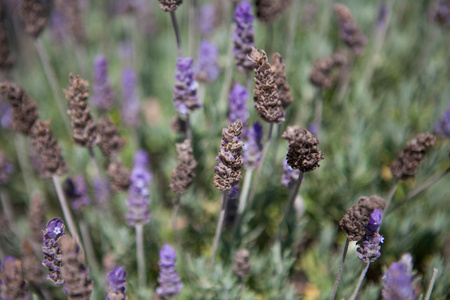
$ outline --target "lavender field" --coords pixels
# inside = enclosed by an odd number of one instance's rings
[[[450,139],[450,0],[323,1],[305,0],[0,0],[0,299],[169,299],[273,300],[357,299],[419,300],[450,299]]]

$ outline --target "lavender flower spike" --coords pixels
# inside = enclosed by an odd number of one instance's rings
[[[179,114],[184,115],[188,114],[195,110],[200,108],[201,106],[197,98],[197,93],[198,83],[194,80],[193,67],[193,59],[188,57],[178,57],[177,64],[177,69],[175,75],[176,82],[173,91],[174,105],[177,110]]]
[[[29,300],[30,298],[27,287],[27,283],[24,279],[22,268],[22,263],[20,259],[15,258],[11,256],[7,256],[2,262],[0,268],[0,299],[9,300]]]
[[[435,128],[434,130],[439,136],[446,137],[450,136],[450,105],[449,105],[446,112],[443,114],[439,121],[435,124]]]
[[[415,292],[413,283],[412,262],[412,255],[408,254],[404,254],[399,262],[393,263],[387,272],[382,278],[384,281],[382,295],[384,299],[393,300],[415,300],[418,298]]]
[[[253,70],[254,64],[253,62],[247,59],[247,57],[251,52],[254,45],[254,32],[253,23],[254,17],[251,12],[252,9],[251,4],[249,4],[247,0],[243,0],[240,4],[237,5],[235,11],[234,16],[234,20],[236,24],[236,29],[233,35],[234,45],[234,50],[233,50],[236,60],[236,64],[239,71],[244,72],[249,72]]]
[[[139,123],[140,101],[137,92],[137,88],[136,84],[137,82],[137,78],[136,74],[132,68],[128,68],[122,71],[122,104],[121,109],[123,122],[130,127],[138,127]]]
[[[381,224],[382,218],[382,209],[375,209],[370,216],[369,222],[366,228],[366,232],[362,239],[357,242],[358,247],[357,250],[357,255],[359,259],[366,263],[369,262],[374,262],[381,255],[380,251],[381,247],[380,244],[384,242],[384,237],[378,233]]]
[[[152,178],[152,174],[150,173],[148,168],[149,162],[148,154],[144,150],[140,150],[135,154],[134,161],[134,166],[130,175],[131,184],[129,188],[129,194],[125,204],[128,206],[128,212],[126,216],[128,225],[133,226],[140,224],[144,225],[150,221],[151,217],[148,207],[150,202],[148,186]]]
[[[42,249],[44,257],[42,264],[44,266],[51,272],[47,275],[47,279],[52,281],[57,285],[61,285],[64,281],[61,275],[61,268],[62,264],[61,255],[62,253],[60,245],[60,239],[64,234],[64,230],[65,226],[63,222],[60,218],[53,218],[47,223],[47,227],[43,231],[43,245]]]
[[[248,138],[246,143],[244,144],[243,149],[244,164],[247,169],[255,169],[259,166],[262,153],[262,149],[263,147],[262,143],[263,131],[263,126],[259,122],[255,122],[250,128],[248,132]]]
[[[283,170],[282,177],[281,181],[283,185],[290,189],[291,188],[293,187],[299,176],[300,170],[296,169],[294,169],[290,166],[288,165],[287,160],[286,158],[283,162]]]
[[[167,244],[165,244],[162,248],[159,253],[160,257],[158,264],[160,267],[160,273],[158,279],[160,286],[156,289],[156,293],[164,297],[165,298],[170,299],[180,293],[181,289],[183,288],[183,284],[181,283],[180,278],[175,268],[176,262],[176,252],[174,248]]]
[[[126,300],[127,298],[126,293],[125,295],[127,283],[126,278],[127,274],[124,268],[117,265],[108,275],[109,286],[109,290],[107,296],[106,295],[106,300]]]
[[[212,33],[215,27],[216,19],[216,9],[214,5],[212,4],[205,4],[200,8],[199,19],[198,23],[200,31],[205,35],[208,35]]]
[[[106,111],[110,110],[114,105],[114,95],[112,87],[108,75],[108,62],[105,56],[100,54],[95,57],[94,62],[94,73],[93,96],[92,101],[94,105],[101,110]]]
[[[71,203],[72,208],[77,211],[82,210],[84,206],[88,206],[90,203],[86,183],[83,175],[79,174],[72,178],[67,178],[64,184],[64,192],[66,196]]]
[[[198,62],[196,68],[196,78],[198,81],[207,83],[215,81],[218,77],[220,73],[220,69],[217,62],[219,57],[219,52],[218,47],[214,44],[204,39],[199,46],[198,57]]]
[[[235,122],[239,120],[243,123],[244,128],[246,127],[246,123],[249,117],[249,114],[246,103],[249,97],[249,94],[245,87],[239,84],[240,83],[235,83],[230,93],[229,101],[229,123]]]

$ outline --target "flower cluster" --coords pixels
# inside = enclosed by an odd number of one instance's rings
[[[119,132],[117,128],[112,122],[110,118],[106,114],[99,119],[97,126],[100,139],[97,144],[100,149],[102,153],[106,158],[111,159],[115,158],[120,150],[124,148],[126,143],[125,139],[119,135]]]
[[[0,299],[10,300],[26,300],[30,299],[28,292],[27,285],[23,277],[22,272],[22,260],[9,256],[4,258],[0,267]]]
[[[127,298],[126,293],[125,295],[127,283],[126,278],[127,274],[124,268],[117,265],[110,273],[109,271],[108,278],[109,286],[108,293],[106,297],[107,300],[126,300]]]
[[[233,269],[234,272],[241,280],[247,276],[251,270],[250,254],[248,250],[246,249],[241,249],[237,251],[234,262]]]
[[[293,101],[288,83],[286,77],[285,65],[283,62],[282,56],[278,53],[274,53],[272,56],[272,62],[275,73],[275,82],[277,86],[280,99],[282,103],[283,108],[287,108]]]
[[[172,173],[172,175],[170,187],[172,191],[178,194],[182,194],[189,186],[196,175],[194,170],[197,164],[193,155],[193,150],[191,146],[190,140],[186,140],[182,143],[177,143],[176,146],[178,154],[178,164],[176,168]]]
[[[217,46],[207,40],[203,40],[200,44],[198,52],[198,60],[195,72],[196,79],[200,82],[204,82],[207,83],[215,81],[219,77],[220,71],[219,64],[218,66],[219,51]]]
[[[309,79],[312,84],[318,88],[322,89],[330,87],[334,85],[337,80],[338,76],[342,73],[340,72],[347,63],[347,58],[345,54],[339,51],[334,51],[331,57],[325,57],[319,58],[314,61],[313,66],[309,74]]]
[[[270,23],[278,19],[283,11],[291,4],[291,0],[255,0],[256,10],[257,19],[263,23]]]
[[[169,298],[179,294],[184,285],[181,282],[180,278],[175,268],[176,262],[176,252],[174,248],[167,244],[165,244],[162,248],[159,253],[160,259],[158,263],[160,267],[160,271],[159,275],[158,280],[160,286],[156,289],[156,293],[164,297],[165,298]]]
[[[359,27],[356,23],[350,10],[344,5],[337,2],[334,6],[334,10],[337,16],[339,22],[340,28],[340,33],[341,37],[347,46],[351,49],[353,53],[357,55],[361,55],[367,42],[367,38],[362,34]]]
[[[60,244],[60,240],[64,234],[64,230],[65,226],[63,222],[60,218],[53,218],[48,222],[46,227],[43,232],[43,245],[42,249],[44,257],[42,264],[44,266],[49,270],[49,274],[47,275],[47,279],[58,285],[62,284],[64,281],[61,274],[61,269],[62,263],[61,256],[62,252]]]
[[[378,233],[381,224],[382,218],[382,209],[375,209],[370,216],[369,222],[366,228],[365,234],[362,239],[357,242],[358,247],[357,250],[357,254],[358,258],[365,262],[373,262],[381,255],[380,250],[381,248],[380,244],[384,242],[384,237]]]
[[[450,1],[448,0],[436,0],[433,8],[430,14],[431,19],[441,26],[445,27],[450,26]]]
[[[235,83],[230,93],[229,102],[229,123],[235,122],[239,120],[243,123],[244,129],[248,118],[249,118],[249,114],[246,103],[249,96],[247,89],[239,83]]]
[[[22,0],[19,9],[19,14],[21,18],[25,24],[25,31],[29,34],[36,38],[37,38],[44,29],[47,24],[48,20],[48,12],[44,2],[39,0]]]
[[[244,165],[248,169],[256,169],[259,165],[262,153],[262,149],[263,147],[262,143],[263,131],[263,126],[259,122],[255,122],[248,131],[247,140],[243,148]]]
[[[128,126],[133,127],[137,127],[139,124],[140,103],[137,91],[137,78],[136,74],[133,69],[127,67],[122,73],[122,97],[121,114],[123,122]]]
[[[212,4],[206,4],[200,7],[198,25],[200,30],[202,34],[207,35],[211,34],[213,31],[215,27],[216,23],[216,9],[214,5]]]
[[[82,174],[78,174],[78,175],[71,178],[67,178],[64,183],[64,192],[67,198],[70,202],[73,209],[79,211],[90,204],[86,183],[84,178]]]
[[[178,7],[178,6],[182,4],[183,0],[159,0],[160,4],[160,8],[165,12],[175,12],[175,11]]]
[[[135,154],[134,161],[134,166],[132,170],[130,178],[131,182],[129,189],[129,194],[126,203],[128,208],[128,212],[126,216],[128,225],[132,226],[143,225],[149,222],[151,218],[148,206],[150,202],[149,196],[150,194],[148,186],[152,178],[152,174],[148,171],[149,165],[149,160],[148,155],[144,150],[140,150]]]
[[[201,108],[201,104],[198,101],[197,97],[197,93],[198,83],[194,80],[193,65],[193,59],[188,57],[178,57],[177,62],[177,69],[175,75],[176,82],[173,91],[174,105],[177,110],[179,114],[184,115],[188,114],[195,110]]]
[[[383,298],[390,300],[397,300],[401,299],[416,300],[418,296],[415,291],[415,288],[413,282],[414,274],[413,276],[412,256],[408,253],[409,254],[404,254],[399,262],[393,263],[387,272],[382,278],[384,281],[382,293]]]
[[[236,24],[236,29],[233,35],[234,47],[233,51],[236,61],[237,69],[242,72],[248,72],[252,71],[254,67],[254,63],[247,58],[247,57],[251,52],[254,45],[254,32],[253,23],[254,17],[251,12],[252,9],[251,4],[249,4],[247,0],[243,0],[241,3],[236,6],[234,14],[234,20]]]
[[[114,105],[115,99],[114,94],[110,80],[108,74],[108,63],[107,59],[104,55],[100,54],[95,57],[94,62],[94,71],[93,92],[92,103],[99,109],[103,111],[107,111],[111,109]]]

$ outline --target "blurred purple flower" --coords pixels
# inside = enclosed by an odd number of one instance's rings
[[[11,105],[7,102],[2,102],[4,101],[0,102],[0,126],[3,128],[9,128],[11,127],[12,115],[12,109]]]
[[[42,249],[43,253],[43,260],[42,265],[46,267],[49,271],[49,274],[47,275],[47,279],[52,281],[57,285],[63,284],[64,280],[61,275],[61,265],[62,267],[61,255],[62,253],[59,242],[61,238],[64,234],[64,230],[65,226],[63,222],[60,218],[53,218],[48,222],[46,227],[43,231],[43,245]]]
[[[448,0],[436,0],[433,8],[430,13],[430,17],[436,22],[440,25],[446,27],[446,26],[450,26],[450,1]]]
[[[109,287],[108,293],[106,297],[107,300],[114,299],[126,299],[126,293],[125,295],[127,283],[126,278],[127,274],[124,268],[117,265],[108,275]]]
[[[200,31],[205,35],[208,35],[212,33],[214,29],[215,25],[216,13],[216,9],[214,5],[212,4],[204,4],[200,9],[199,16],[199,20],[198,22]]]
[[[130,127],[138,127],[140,119],[139,117],[140,107],[140,103],[139,98],[137,92],[137,78],[136,74],[133,69],[129,68],[122,71],[122,110],[121,108],[123,122]]]
[[[230,93],[229,102],[229,124],[239,120],[243,123],[244,128],[246,128],[246,123],[249,117],[249,114],[246,101],[247,102],[249,94],[245,87],[239,84],[240,83],[235,83]],[[245,133],[242,135],[245,136]]]
[[[131,68],[132,64],[133,64],[134,50],[133,44],[131,40],[127,39],[126,40],[119,42],[117,51],[121,61],[127,68]]]
[[[318,124],[314,122],[313,122],[309,124],[307,130],[309,131],[316,136],[318,131]]]
[[[159,275],[158,280],[160,286],[156,289],[156,293],[166,298],[172,299],[175,295],[179,294],[184,285],[181,282],[180,278],[175,268],[176,262],[176,250],[166,243],[162,248],[159,253],[160,257],[158,264],[160,267],[160,271]]]
[[[111,109],[114,105],[115,100],[114,98],[114,94],[110,80],[108,76],[108,62],[105,56],[100,54],[95,57],[94,62],[94,71],[93,94],[92,101],[93,105],[103,111],[107,111]]]
[[[259,165],[261,157],[261,154],[263,146],[262,147],[263,126],[259,122],[255,122],[250,128],[248,132],[248,137],[247,141],[244,145],[243,150],[244,164],[247,169],[256,169]]]
[[[83,176],[80,173],[76,176],[71,178],[67,178],[64,184],[64,192],[66,196],[70,202],[73,209],[79,211],[90,204],[86,183]]]
[[[151,218],[151,215],[148,207],[150,203],[148,186],[152,178],[152,175],[149,171],[149,160],[148,155],[144,150],[140,150],[135,154],[134,161],[134,166],[132,170],[130,178],[131,182],[129,189],[129,194],[125,204],[128,206],[128,212],[126,216],[128,225],[135,226],[139,224],[143,225],[149,222]]]
[[[444,137],[446,137],[450,136],[450,105],[449,105],[446,112],[444,113],[440,119],[435,125],[434,131],[435,131],[437,135]]]
[[[236,29],[233,35],[234,45],[234,50],[233,50],[236,60],[236,64],[239,71],[244,72],[249,72],[253,70],[254,64],[246,57],[251,53],[251,49],[254,44],[254,32],[253,23],[254,17],[251,12],[252,7],[247,0],[243,0],[240,4],[237,5],[235,11],[234,16],[234,20],[236,24]]]
[[[412,256],[409,254],[404,254],[399,262],[393,263],[387,272],[382,278],[384,281],[382,295],[384,299],[393,300],[416,300],[417,296],[414,289],[413,280],[414,276],[412,272]]]
[[[357,254],[358,258],[365,262],[373,262],[381,256],[380,250],[381,248],[380,244],[384,242],[384,237],[378,233],[381,224],[382,218],[382,209],[375,209],[370,216],[370,219],[366,229],[366,232],[364,236],[361,240],[357,242],[358,247],[357,250]]]
[[[218,47],[214,44],[206,40],[203,40],[200,45],[198,53],[198,60],[195,72],[196,79],[201,82],[209,83],[215,81],[218,77],[220,73],[220,69],[217,62],[218,61],[219,53]]]
[[[384,27],[384,26],[386,23],[386,21],[388,13],[388,8],[386,4],[386,2],[382,2],[379,6],[378,11],[378,13],[376,21],[376,28],[378,29]]]
[[[301,170],[295,169],[294,169],[288,165],[286,158],[283,162],[283,172],[281,181],[283,185],[285,185],[288,189],[292,188],[295,183],[298,179],[300,171]]]
[[[198,83],[194,80],[193,67],[193,59],[188,57],[178,57],[177,62],[177,69],[175,75],[176,80],[173,92],[173,96],[175,101],[174,105],[177,110],[181,115],[185,115],[201,107],[201,105],[198,101],[197,97],[197,93]]]
[[[93,180],[94,194],[99,204],[106,204],[108,195],[110,194],[110,185],[108,179],[104,178],[105,179],[98,178],[94,178]]]

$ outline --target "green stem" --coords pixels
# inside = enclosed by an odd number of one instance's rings
[[[6,192],[3,188],[0,187],[0,198],[3,209],[7,223],[8,223],[13,233],[17,234],[17,232],[14,220],[15,220],[14,213],[10,200]]]
[[[89,228],[87,224],[83,218],[79,218],[79,223],[81,234],[85,248],[89,265],[93,270],[93,272],[96,276],[98,279],[99,271],[99,266],[95,257],[95,253],[94,249],[90,235]]]
[[[357,295],[358,295],[360,288],[368,270],[370,265],[370,262],[368,262],[367,261],[366,266],[362,271],[360,276],[356,287],[350,299],[351,300],[355,300]]]
[[[218,223],[216,229],[215,235],[212,248],[212,253],[210,258],[208,270],[209,275],[211,271],[214,263],[217,250],[223,226],[225,214],[226,205],[228,200],[228,191],[223,191],[222,194],[222,207],[219,216]]]
[[[426,296],[425,295],[424,300],[429,300],[431,296],[432,291],[434,286],[434,284],[436,280],[438,272],[438,269],[436,268],[433,269],[432,277],[429,284],[427,289]]]
[[[181,241],[177,227],[177,216],[181,200],[181,196],[182,195],[178,194],[176,202],[175,201],[173,210],[172,219],[172,225],[174,233],[174,234],[178,248],[179,251],[181,251]]]
[[[144,247],[143,232],[143,225],[138,223],[135,227],[136,231],[136,240],[137,256],[138,272],[139,284],[141,288],[145,287],[146,280],[145,265]]]
[[[334,300],[336,295],[340,280],[342,274],[343,268],[348,250],[349,243],[349,239],[347,237],[344,248],[341,262],[337,276],[335,282],[332,294],[330,298],[330,300]]]
[[[233,226],[233,240],[236,244],[238,242],[238,238],[240,234],[240,225],[242,221],[245,211],[246,205],[247,207],[248,194],[252,177],[253,171],[252,169],[248,169],[245,174],[244,182],[243,187],[240,193],[238,210],[238,214],[235,222]]]
[[[392,201],[393,197],[398,186],[398,179],[396,179],[393,185],[390,190],[386,199],[386,206],[384,210],[386,213],[389,206]]]
[[[171,19],[173,27],[175,34],[177,46],[178,54],[178,56],[182,56],[181,40],[180,35],[179,28],[176,16],[175,11],[174,12],[170,12]]]

